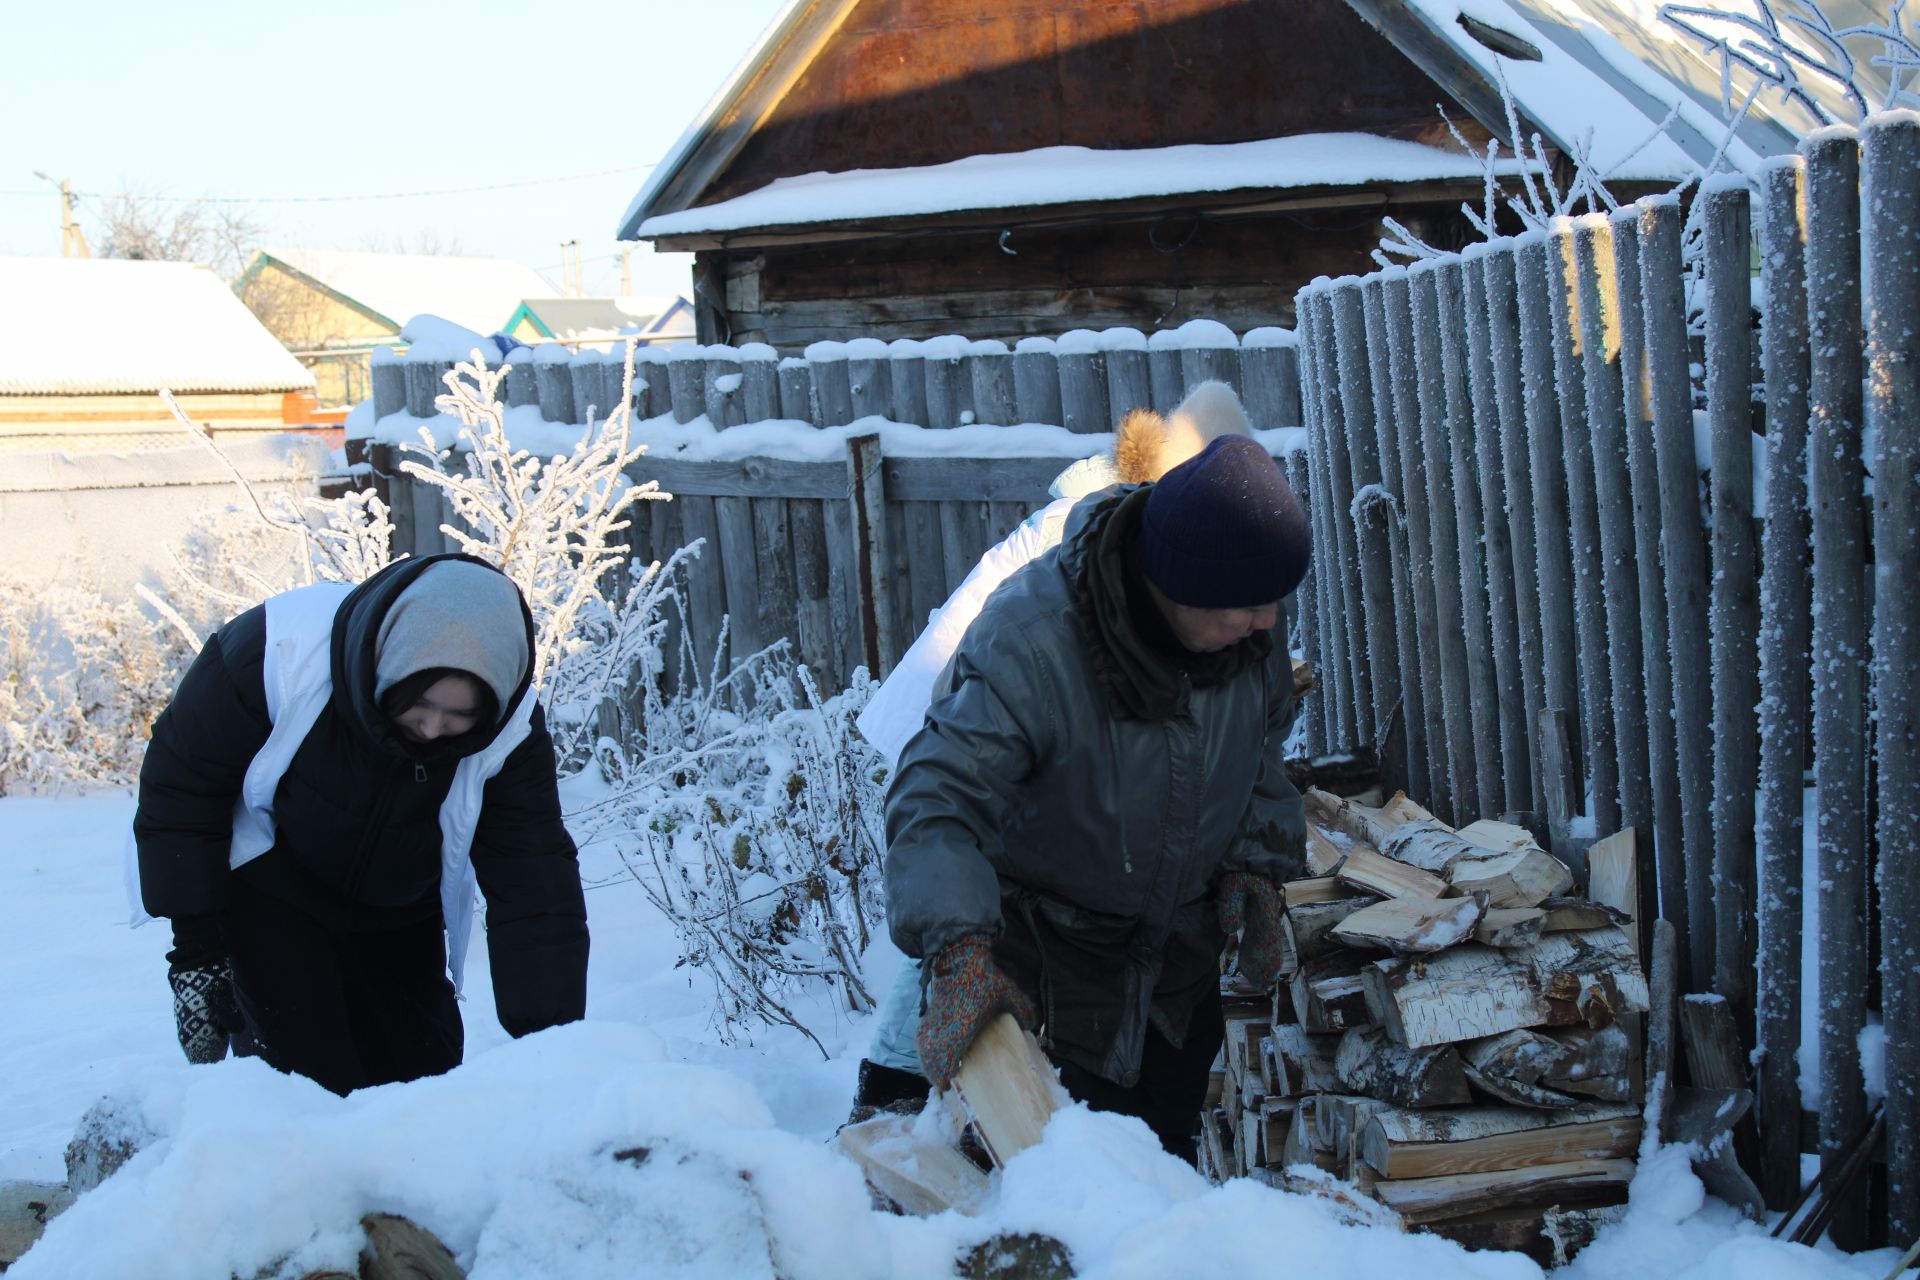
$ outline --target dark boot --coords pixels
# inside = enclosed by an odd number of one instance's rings
[[[856,1092],[847,1124],[859,1123],[884,1110],[907,1115],[917,1114],[925,1102],[931,1087],[928,1081],[918,1073],[890,1067],[863,1058],[859,1065]]]

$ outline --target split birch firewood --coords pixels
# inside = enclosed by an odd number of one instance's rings
[[[1299,1103],[1294,1099],[1267,1097],[1261,1103],[1256,1123],[1260,1131],[1260,1164],[1268,1166],[1282,1165],[1287,1135]]]
[[[1392,1043],[1380,1028],[1357,1028],[1344,1033],[1334,1061],[1341,1087],[1350,1093],[1364,1094],[1406,1109],[1465,1105],[1471,1099],[1459,1052],[1450,1044],[1414,1050]]]
[[[1315,1115],[1319,1141],[1332,1151],[1335,1175],[1351,1180],[1356,1166],[1361,1163],[1358,1156],[1358,1142],[1367,1120],[1375,1113],[1389,1108],[1391,1104],[1372,1097],[1333,1094],[1321,1096]]]
[[[1563,1048],[1563,1055],[1540,1079],[1540,1083],[1556,1089],[1609,1102],[1626,1102],[1633,1094],[1633,1040],[1618,1022],[1601,1028],[1571,1028],[1549,1032],[1550,1037]]]
[[[451,1251],[432,1233],[402,1216],[384,1213],[368,1213],[360,1221],[367,1240],[359,1259],[359,1273],[370,1280],[463,1280],[466,1274],[458,1265]]]
[[[1492,1074],[1470,1064],[1465,1067],[1465,1073],[1471,1085],[1495,1101],[1513,1107],[1545,1111],[1564,1111],[1578,1105],[1581,1099],[1534,1082],[1529,1083]]]
[[[1035,1040],[1011,1016],[1003,1013],[987,1024],[970,1047],[953,1082],[991,1158],[1001,1168],[1013,1155],[1038,1143],[1053,1112],[1070,1101],[1058,1083],[1052,1067]]]
[[[1559,1043],[1541,1030],[1515,1029],[1500,1034],[1460,1043],[1459,1049],[1466,1064],[1479,1072],[1524,1085],[1533,1085],[1559,1062],[1565,1051]]]
[[[1225,1111],[1221,1108],[1214,1108],[1201,1115],[1202,1140],[1201,1145],[1203,1156],[1211,1168],[1213,1181],[1222,1182],[1240,1175],[1235,1147],[1227,1126]]]
[[[1246,1092],[1249,1081],[1261,1083],[1260,1093],[1265,1091],[1259,1056],[1260,1042],[1269,1036],[1270,1028],[1266,1022],[1240,1019],[1228,1019],[1225,1026],[1224,1050],[1226,1059],[1227,1091],[1229,1096]]]
[[[1490,908],[1475,929],[1473,940],[1484,945],[1505,949],[1526,946],[1538,942],[1545,929],[1548,913],[1540,907],[1525,908]]]
[[[1306,905],[1354,898],[1353,891],[1339,882],[1332,874],[1318,876],[1285,882],[1281,887],[1284,901],[1289,910]]]
[[[1311,1095],[1300,1099],[1290,1123],[1282,1151],[1282,1167],[1306,1166],[1332,1173],[1334,1169],[1333,1151],[1330,1144],[1322,1144],[1319,1139],[1316,1114],[1322,1095]]]
[[[1310,821],[1307,823],[1306,866],[1314,877],[1330,876],[1349,851],[1350,846],[1344,847],[1333,840],[1316,824]]]
[[[1448,865],[1447,882],[1459,893],[1486,892],[1493,907],[1532,907],[1551,897],[1565,893],[1573,887],[1574,880],[1570,868],[1543,850],[1536,846],[1483,857],[1469,856],[1456,859]]]
[[[881,1113],[871,1119],[842,1128],[835,1137],[842,1151],[861,1167],[871,1185],[910,1214],[928,1216],[952,1210],[969,1216],[978,1211],[991,1192],[989,1177],[951,1144],[917,1131],[917,1117]]]
[[[1347,896],[1339,899],[1296,906],[1290,905],[1284,918],[1283,931],[1297,963],[1318,959],[1339,948],[1341,944],[1332,936],[1335,928],[1355,913],[1384,900],[1368,896]]]
[[[1636,1167],[1633,1160],[1616,1158],[1566,1161],[1517,1169],[1413,1179],[1379,1181],[1373,1189],[1375,1197],[1395,1210],[1408,1225],[1418,1225],[1489,1210],[1588,1201],[1623,1195]]]
[[[1361,971],[1370,1011],[1397,1043],[1416,1047],[1485,1037],[1520,1028],[1572,1024],[1605,1025],[1622,1012],[1647,1008],[1647,988],[1623,933],[1618,928],[1544,935],[1535,945],[1506,951],[1470,944],[1418,959],[1398,957],[1376,962]]]
[[[1335,1066],[1337,1046],[1332,1037],[1315,1037],[1296,1024],[1274,1026],[1269,1039],[1273,1055],[1274,1078],[1269,1082],[1268,1096],[1297,1096],[1335,1091],[1339,1088],[1339,1076]]]
[[[1622,921],[1637,956],[1641,955],[1643,944],[1641,922],[1637,918],[1640,911],[1640,896],[1637,831],[1630,827],[1595,842],[1587,851],[1589,885],[1587,897],[1593,902],[1615,910],[1625,917]]]
[[[1390,899],[1369,905],[1347,916],[1332,930],[1334,940],[1348,946],[1383,948],[1401,955],[1424,954],[1442,950],[1472,938],[1488,908],[1485,895],[1476,894],[1459,898],[1437,899],[1414,897]]]
[[[1545,915],[1544,929],[1548,932],[1576,931],[1614,926],[1623,928],[1632,944],[1634,931],[1627,928],[1632,919],[1628,915],[1602,903],[1577,897],[1551,897],[1541,902],[1538,907]]]
[[[1225,1048],[1223,1043],[1210,1068],[1208,1078],[1207,1087],[1203,1100],[1203,1110],[1219,1105],[1226,1095],[1226,1067]]]
[[[1366,996],[1356,977],[1375,957],[1367,953],[1338,949],[1303,963],[1289,981],[1291,996],[1298,1022],[1308,1033],[1325,1034],[1345,1030],[1350,1025],[1360,1025],[1374,1020],[1366,1006]]]
[[[1360,1155],[1387,1179],[1411,1179],[1522,1168],[1580,1159],[1631,1158],[1637,1150],[1643,1123],[1639,1111],[1631,1106],[1602,1104],[1553,1113],[1502,1107],[1483,1107],[1426,1111],[1386,1110],[1371,1115],[1360,1136]]]
[[[1447,896],[1450,891],[1448,881],[1430,872],[1386,857],[1368,847],[1356,846],[1346,856],[1334,873],[1342,883],[1380,897],[1419,896],[1433,898]]]

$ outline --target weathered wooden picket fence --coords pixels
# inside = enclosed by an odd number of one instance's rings
[[[655,480],[674,500],[642,504],[629,533],[642,563],[702,538],[705,550],[688,571],[685,629],[674,634],[706,668],[727,622],[726,665],[786,637],[828,689],[839,688],[857,665],[883,676],[981,555],[1039,505],[1069,457],[884,456],[876,431],[849,436],[842,456],[822,462],[760,456],[728,461],[642,457],[629,472],[638,481]],[[1218,323],[1202,321],[1149,337],[1132,328],[1023,340],[1013,349],[993,340],[815,343],[800,357],[782,358],[768,345],[637,350],[633,388],[635,418],[690,422],[703,416],[721,429],[772,420],[825,429],[875,418],[932,428],[1040,423],[1083,433],[1110,432],[1119,417],[1136,406],[1169,411],[1201,380],[1225,380],[1240,392],[1256,428],[1299,425],[1299,370],[1291,331],[1259,328],[1239,338]],[[508,407],[537,406],[546,422],[583,424],[619,399],[625,353],[572,352],[553,343],[508,358]],[[396,450],[376,445],[370,457],[394,508],[397,547],[415,554],[442,551],[447,514],[440,492],[396,474]],[[402,358],[374,364],[374,415],[430,417],[450,361]]]
[[[1642,891],[1679,930],[1683,983],[1729,1000],[1756,1055],[1767,1199],[1783,1209],[1799,1190],[1802,884],[1818,892],[1818,1150],[1827,1169],[1869,1128],[1860,1037],[1876,1007],[1884,1023],[1888,1227],[1898,1244],[1920,1235],[1920,778],[1913,679],[1920,664],[1920,594],[1900,576],[1920,555],[1920,118],[1907,112],[1817,134],[1763,173],[1759,190],[1711,184],[1698,198],[1703,348],[1690,345],[1682,204],[1670,196],[1366,278],[1315,282],[1297,298],[1317,550],[1304,637],[1327,696],[1310,704],[1315,743],[1383,742],[1394,774],[1443,815],[1544,814],[1562,851],[1579,853],[1577,814],[1600,836],[1630,824],[1643,835]],[[1856,1191],[1833,1226],[1843,1245],[1865,1240],[1868,1196]],[[1803,774],[1810,761],[1819,799],[1803,865]],[[1756,199],[1763,275],[1752,295],[1749,202]],[[1759,385],[1751,375],[1754,304],[1761,310]]]

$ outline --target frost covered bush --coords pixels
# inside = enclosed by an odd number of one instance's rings
[[[761,1024],[792,1026],[825,1050],[806,1022],[805,996],[826,987],[847,1012],[873,1008],[860,960],[884,921],[882,802],[886,768],[853,726],[872,691],[863,670],[848,690],[825,699],[805,667],[796,667],[784,641],[742,664],[728,680],[664,704],[648,757],[615,763],[615,793],[599,806],[601,823],[625,829],[615,837],[633,875],[675,927],[681,950],[679,964],[699,968],[715,983],[715,1028],[729,1041]]]
[[[153,719],[162,709],[193,650],[180,638],[158,634],[151,619],[132,601],[109,601],[88,584],[65,581],[47,585],[0,573],[0,773],[0,794],[14,794],[76,784],[125,784],[135,780]]]

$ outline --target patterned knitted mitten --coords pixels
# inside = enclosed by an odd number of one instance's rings
[[[1284,902],[1279,888],[1268,878],[1251,872],[1233,871],[1224,876],[1219,889],[1218,910],[1221,924],[1226,933],[1240,933],[1238,964],[1241,975],[1257,987],[1268,987],[1277,980],[1283,959]]]
[[[244,1026],[236,999],[231,965],[224,960],[209,965],[174,969],[169,972],[178,1038],[189,1061],[198,1064],[218,1062],[227,1056],[230,1035]]]
[[[972,933],[955,940],[934,957],[927,1005],[915,1035],[923,1071],[937,1085],[944,1088],[957,1072],[977,1035],[995,1015],[1005,1010],[1030,1029],[1038,1019],[1032,1002],[993,961],[988,937]]]

